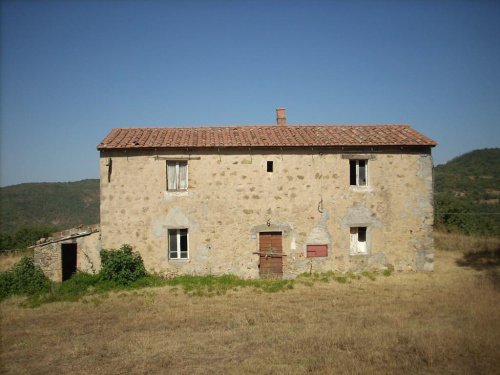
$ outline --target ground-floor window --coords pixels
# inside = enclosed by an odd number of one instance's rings
[[[350,227],[350,255],[366,254],[368,253],[367,238],[367,227]]]
[[[188,240],[188,229],[168,229],[169,245],[169,259],[189,259]]]

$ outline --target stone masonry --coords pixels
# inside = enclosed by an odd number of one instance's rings
[[[101,244],[103,248],[118,248],[123,244],[129,244],[142,255],[147,269],[162,274],[234,274],[247,278],[259,278],[259,233],[269,231],[281,232],[283,237],[283,277],[292,278],[303,272],[313,271],[379,269],[393,267],[397,270],[433,270],[433,242],[432,161],[430,148],[367,147],[328,148],[324,147],[211,149],[101,150],[100,166],[101,196]],[[188,160],[188,190],[179,192],[167,191],[167,160]],[[168,259],[168,229],[188,228],[189,259]],[[367,186],[350,186],[349,162],[352,158],[367,160]],[[367,254],[350,255],[351,227],[367,227]],[[307,257],[307,244],[328,245],[327,257]],[[268,162],[272,162],[273,172],[267,172]]]

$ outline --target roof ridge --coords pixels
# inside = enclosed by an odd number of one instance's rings
[[[382,127],[411,127],[411,124],[407,124],[403,123],[399,124],[394,123],[382,124],[356,123],[358,124],[293,124],[287,123],[287,126],[278,126],[275,124],[236,125],[187,125],[185,126],[181,125],[145,126],[115,127],[111,130],[146,130],[169,129],[187,129],[210,128],[270,128],[281,129],[303,127]]]

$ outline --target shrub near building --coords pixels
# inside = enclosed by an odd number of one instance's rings
[[[14,294],[23,294],[32,295],[41,292],[48,291],[50,286],[50,281],[45,276],[39,267],[35,266],[32,258],[25,256],[9,271],[0,273],[0,300]]]
[[[121,285],[127,285],[147,275],[142,258],[139,253],[133,251],[131,245],[124,244],[119,250],[102,250],[101,253],[102,268],[100,272],[100,275],[103,280],[111,281]]]

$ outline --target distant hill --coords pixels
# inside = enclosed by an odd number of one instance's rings
[[[445,226],[449,229],[453,229],[472,234],[500,235],[500,215],[496,214],[500,212],[500,148],[475,150],[455,158],[445,164],[436,166],[434,170],[436,224]]]
[[[99,223],[99,179],[88,179],[76,182],[54,183],[27,183],[0,188],[1,232],[12,232],[23,226],[49,226],[58,229],[66,229],[81,224],[88,224]]]

